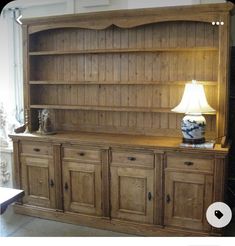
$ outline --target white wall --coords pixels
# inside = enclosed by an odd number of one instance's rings
[[[151,7],[174,6],[181,5],[187,5],[198,4],[226,2],[225,0],[39,0],[17,0],[9,3],[5,8],[12,8],[17,7],[21,9],[24,18],[46,16],[55,15],[59,15],[71,13],[77,13],[92,12],[122,9],[146,8]]]
[[[1,38],[0,49],[0,54],[2,54],[0,58],[0,73],[2,76],[0,82],[0,98],[4,99],[7,98],[7,91],[9,90],[8,85],[5,81],[9,81],[10,72],[8,64],[9,64],[9,56],[5,55],[4,55],[9,49],[9,43],[8,36],[5,36],[5,34],[3,39],[3,37]],[[0,33],[4,33],[4,34],[8,33],[7,27],[8,28],[7,24],[1,15],[0,20]],[[3,55],[5,56],[2,56]]]

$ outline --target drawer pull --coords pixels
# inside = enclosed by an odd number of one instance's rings
[[[194,164],[194,163],[189,161],[185,161],[184,164],[185,165],[190,166]]]
[[[85,153],[82,152],[78,154],[81,156],[85,156]]]
[[[32,149],[36,152],[40,152],[40,149],[38,148],[34,148]]]
[[[151,201],[152,197],[152,196],[151,192],[148,192],[148,200]]]
[[[170,197],[169,193],[166,197],[166,202],[169,204],[171,200]]]
[[[67,192],[68,189],[68,185],[66,181],[64,188]]]
[[[137,159],[134,157],[128,157],[127,159],[131,161],[135,161]]]

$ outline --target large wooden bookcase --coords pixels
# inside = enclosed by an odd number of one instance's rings
[[[116,11],[32,19],[24,19],[23,25],[24,67],[24,103],[29,116],[29,128],[32,134],[19,134],[13,135],[15,159],[15,185],[26,190],[26,196],[22,204],[16,206],[16,211],[33,215],[83,224],[116,230],[132,226],[128,231],[132,233],[150,235],[195,235],[219,233],[209,226],[203,213],[212,201],[223,200],[223,194],[228,148],[220,148],[220,138],[227,135],[228,67],[229,63],[230,13],[233,8],[232,3]],[[218,140],[214,149],[184,149],[179,147],[181,134],[180,126],[183,115],[174,113],[170,110],[178,104],[182,96],[185,83],[194,79],[203,82],[209,104],[216,109],[216,113],[206,115],[207,125],[206,138]],[[38,129],[38,113],[40,109],[53,109],[53,123],[58,134],[51,136],[38,135],[34,132]],[[180,207],[190,199],[196,200],[195,204],[187,204],[184,212]],[[223,22],[223,25],[212,25],[213,21]],[[191,159],[192,167],[187,165]],[[88,189],[90,195],[84,195]],[[60,218],[56,213],[62,214]]]

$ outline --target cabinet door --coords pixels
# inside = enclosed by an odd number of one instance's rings
[[[117,218],[135,221],[145,223],[153,223],[153,170],[151,169],[130,168],[120,167],[111,167],[111,215],[113,218]]]
[[[101,202],[101,165],[97,164],[91,164],[87,163],[85,164],[67,161],[63,161],[63,176],[64,198],[64,206],[65,210],[70,211],[87,214],[98,215],[102,215]]]
[[[165,178],[165,225],[181,227],[190,229],[203,230],[208,231],[210,227],[206,220],[206,210],[212,201],[212,185],[213,179],[211,175],[201,174],[195,174],[180,172],[173,172],[167,171]]]
[[[55,196],[54,175],[54,171],[53,162],[51,158],[39,157],[23,156],[25,157],[21,157],[22,173],[22,187],[25,192],[25,196],[23,202],[28,204],[45,207],[51,208],[55,208]]]

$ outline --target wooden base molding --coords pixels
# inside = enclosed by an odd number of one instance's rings
[[[197,236],[201,237],[206,236],[220,236],[220,234],[212,234],[193,231],[182,229],[176,229],[168,227],[165,227],[157,225],[139,224],[128,221],[123,221],[114,219],[110,220],[111,219],[105,217],[101,218],[93,216],[85,215],[74,213],[68,212],[64,213],[59,211],[37,207],[31,206],[14,204],[14,210],[16,213],[45,219],[49,219],[61,222],[74,224],[112,231],[115,231],[130,234],[142,236],[161,236],[166,237],[171,236],[176,237],[189,236]]]

